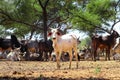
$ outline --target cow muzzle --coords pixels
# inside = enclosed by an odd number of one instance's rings
[[[56,40],[55,36],[53,39],[54,40]]]

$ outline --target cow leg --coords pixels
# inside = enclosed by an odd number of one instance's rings
[[[71,65],[72,59],[73,58],[72,51],[69,51],[69,55],[70,59],[69,69],[71,69]]]
[[[78,53],[77,55],[78,57],[78,61],[80,61],[80,57]]]
[[[65,57],[65,52],[62,52],[61,55],[60,59],[61,61],[65,61],[66,60]]]
[[[96,61],[96,50],[98,49],[96,49],[92,52],[94,52],[94,57],[93,55],[94,59],[93,57],[94,61]]]
[[[45,52],[45,61],[49,60],[48,59],[48,52]]]
[[[52,50],[50,50],[49,53],[49,60],[52,61]]]
[[[108,53],[108,49],[106,49],[106,52],[105,61],[107,61]]]
[[[60,57],[61,57],[60,53],[57,52],[56,55],[57,65],[57,69],[60,69]]]
[[[25,55],[25,60],[29,61],[30,59],[30,52],[28,50]]]
[[[96,51],[97,56],[96,54],[96,60],[100,60],[100,55],[101,51],[99,50],[100,51]]]
[[[108,60],[110,60],[110,48],[108,51]]]
[[[78,55],[77,50],[78,49],[74,50],[76,61],[76,68],[78,68]]]
[[[43,59],[43,52],[42,51],[38,52],[40,53],[40,61],[44,60]]]
[[[52,57],[51,56],[52,52],[49,52],[49,61],[52,61]]]
[[[91,55],[93,61],[94,59],[94,51],[95,50],[91,49]]]

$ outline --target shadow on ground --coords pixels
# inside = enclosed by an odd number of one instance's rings
[[[30,77],[32,78],[24,77],[18,77],[20,78],[12,77],[0,77],[0,80],[109,80],[111,79],[100,78],[96,78],[92,77],[88,78],[81,78],[83,77],[75,79],[69,78],[65,78],[51,77],[42,77],[36,78]]]

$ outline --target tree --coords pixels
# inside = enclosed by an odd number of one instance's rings
[[[74,9],[74,6],[70,4],[74,3],[72,2],[74,1],[62,0],[55,0],[57,1],[51,0],[51,2],[48,0],[40,1],[42,0],[35,0],[37,1],[29,0],[14,0],[11,2],[4,0],[0,2],[5,3],[0,5],[2,5],[2,7],[0,9],[1,20],[0,24],[5,26],[6,27],[8,26],[9,29],[14,27],[15,28],[16,28],[14,32],[18,34],[21,34],[23,37],[23,34],[27,34],[27,33],[31,32],[31,37],[29,38],[31,38],[34,32],[38,32],[39,33],[40,31],[44,32],[44,37],[46,41],[47,37],[47,31],[48,27],[53,27],[59,24],[59,26],[66,23],[68,18],[69,18],[69,8],[72,9]],[[9,9],[5,10],[3,9],[8,8],[10,8],[8,7],[12,5],[14,6]],[[22,29],[24,30],[24,32],[19,30]],[[11,12],[8,11],[11,9]],[[3,8],[2,8],[3,6],[5,7]],[[5,4],[6,4],[8,5],[4,5]]]
[[[112,22],[118,19],[117,16],[116,18],[118,12],[117,9],[119,9],[115,7],[118,7],[120,4],[120,0],[119,1],[117,0],[118,1],[108,0],[88,0],[89,3],[86,4],[84,8],[80,6],[78,9],[79,10],[75,10],[71,11],[73,15],[72,19],[71,17],[71,22],[74,24],[75,28],[79,29],[80,30],[84,30],[82,31],[88,32],[89,35],[97,30],[103,30],[107,32],[111,31],[109,29],[109,27],[111,27],[109,23],[110,21]],[[102,26],[105,25],[104,27]],[[111,29],[113,29],[112,27]]]
[[[15,34],[19,35],[20,36],[24,36],[24,34],[26,34],[30,32],[31,32],[31,36],[33,34],[36,29],[36,25],[33,23],[35,23],[34,19],[35,21],[38,17],[39,16],[34,16],[38,13],[34,14],[33,15],[34,10],[31,4],[31,0],[16,0],[8,1],[10,0],[6,1],[8,0],[3,0],[1,1],[0,12],[0,21],[1,19],[0,24],[2,25],[7,29],[13,29]]]
[[[86,38],[81,40],[81,44],[79,44],[79,48],[82,49],[84,49],[86,46],[86,48],[90,48],[91,44],[91,38],[90,37],[86,37]]]
[[[47,37],[47,32],[49,28],[49,27],[53,27],[60,26],[65,27],[63,32],[66,33],[66,30],[69,29],[73,28],[87,32],[91,35],[92,32],[95,32],[95,30],[103,30],[108,31],[109,25],[109,23],[107,22],[111,21],[115,23],[119,22],[119,17],[117,16],[119,12],[120,0],[113,1],[113,0],[72,0],[0,0],[0,25],[1,25],[6,29],[4,30],[11,29],[15,31],[13,32],[22,37],[27,34],[30,33],[31,33],[30,38],[31,39],[33,35],[33,34],[37,34],[41,33],[42,35],[44,32],[44,38],[46,41]],[[69,26],[67,27],[66,25],[68,24]],[[105,25],[104,27],[101,25]]]

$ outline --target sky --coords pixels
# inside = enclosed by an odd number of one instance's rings
[[[85,34],[87,33],[81,32],[78,30],[68,30],[69,35],[70,34],[74,34],[78,37],[76,38],[82,39],[87,38],[85,37],[89,37]]]

